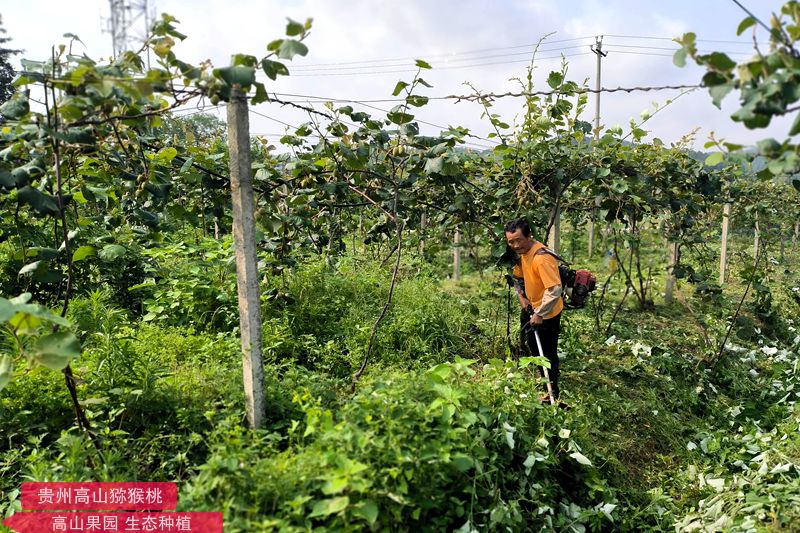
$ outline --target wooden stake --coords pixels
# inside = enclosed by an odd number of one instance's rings
[[[246,97],[238,88],[234,88],[227,109],[227,122],[231,183],[233,230],[237,275],[237,286],[243,361],[243,374],[246,405],[246,415],[251,428],[262,427],[265,411],[264,378],[261,351],[262,347],[260,302],[255,241],[254,198],[252,185],[248,107]]]
[[[719,284],[722,285],[725,283],[728,257],[728,238],[730,219],[731,207],[731,203],[725,203],[723,209],[722,231],[721,244],[720,263]]]
[[[665,303],[668,305],[672,304],[674,296],[673,295],[675,285],[677,280],[674,274],[674,268],[678,261],[678,242],[673,242],[668,245],[669,253],[668,272],[665,290]]]
[[[460,244],[461,239],[460,230],[457,229],[454,236],[453,259],[453,278],[456,282],[460,280],[460,253],[461,249]]]

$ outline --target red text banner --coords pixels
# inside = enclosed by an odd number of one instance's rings
[[[165,482],[24,482],[21,488],[21,503],[23,509],[39,511],[45,510],[82,511],[118,510],[133,511],[145,510],[150,511],[173,510],[177,508],[177,487],[175,483]]]
[[[6,519],[2,524],[20,533],[72,532],[111,533],[146,532],[155,533],[194,532],[201,533],[221,533],[223,529],[222,513],[215,512],[54,512],[19,512]]]

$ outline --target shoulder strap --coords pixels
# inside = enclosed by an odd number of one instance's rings
[[[561,262],[569,266],[570,263],[548,248],[543,247],[535,252],[535,255],[547,254],[552,256]]]

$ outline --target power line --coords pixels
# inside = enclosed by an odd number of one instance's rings
[[[531,51],[526,51],[503,54],[497,54],[460,58],[452,58],[449,56],[443,56],[443,63],[473,61],[485,59],[490,59],[524,55],[529,56],[533,55]],[[353,70],[370,68],[374,68],[368,65],[348,66],[335,66],[313,67],[299,65],[292,68],[294,72],[341,70]],[[577,45],[565,47],[544,49],[537,50],[537,53],[552,52],[585,48],[586,45]],[[375,68],[387,68],[412,66],[405,62],[373,66]],[[426,61],[430,61],[431,63],[436,63],[429,57],[425,57]],[[434,68],[440,68],[434,64]]]
[[[370,75],[408,73],[412,73],[417,72],[417,69],[401,69],[403,70],[373,71],[367,70],[356,72],[307,74],[309,73],[292,74],[293,77],[316,77],[339,76]],[[492,66],[525,63],[531,63],[531,59],[517,60],[479,63],[466,65],[443,66],[435,68],[435,71],[450,70],[488,66]],[[564,54],[554,56],[539,58],[535,58],[534,62],[539,61],[581,56],[590,55],[592,52],[580,52],[582,53]]]
[[[605,34],[605,37],[613,38],[632,39],[655,40],[661,40],[674,41],[674,37],[648,36],[627,35],[615,34]],[[752,42],[729,40],[699,39],[695,39],[696,42],[718,43],[725,44],[731,44],[752,46]]]
[[[407,60],[413,61],[419,58],[436,58],[449,57],[455,55],[468,55],[477,53],[492,52],[502,50],[510,50],[522,48],[531,48],[536,47],[538,43],[527,44],[504,47],[495,47],[443,54],[432,55],[426,54],[419,54],[415,56],[411,56],[390,58],[384,58],[367,60],[326,63],[321,63],[306,65],[302,67],[323,67],[345,65],[351,65],[365,63],[372,63],[393,62]],[[591,36],[573,38],[547,41],[544,44],[546,45],[584,40],[593,38]]]
[[[623,48],[641,49],[656,50],[665,50],[674,52],[680,49],[680,47],[664,47],[652,46],[632,45],[628,45],[616,43],[607,43],[612,46]],[[719,52],[734,55],[745,55],[747,52],[739,51],[735,51],[699,50],[697,51],[702,53]]]
[[[495,47],[448,53],[450,54],[428,54],[422,53],[412,56],[346,61],[339,61],[324,63],[318,63],[294,66],[292,70],[321,70],[328,67],[339,67],[344,68],[349,65],[362,65],[366,68],[377,63],[394,63],[400,61],[413,61],[419,58],[423,58],[427,60],[440,58],[445,59],[460,56],[525,48],[532,49],[537,46],[548,46],[553,44],[566,43],[594,39],[593,35],[573,38],[553,40],[546,40],[539,43],[532,43],[502,47]],[[615,34],[604,34],[610,38],[652,40],[674,41],[674,37]],[[750,42],[731,40],[705,39],[696,39],[696,42],[733,44],[738,45],[753,46]],[[540,48],[538,52],[544,52],[575,48],[588,45],[582,45],[552,48]],[[510,55],[526,54],[531,52],[518,52]],[[471,58],[458,59],[465,62]],[[388,67],[393,65],[383,65]]]

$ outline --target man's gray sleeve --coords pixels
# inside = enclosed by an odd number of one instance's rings
[[[541,304],[538,308],[534,310],[534,314],[536,314],[543,317],[549,314],[554,308],[562,294],[562,289],[560,285],[556,285],[547,289],[546,289],[543,295]]]

